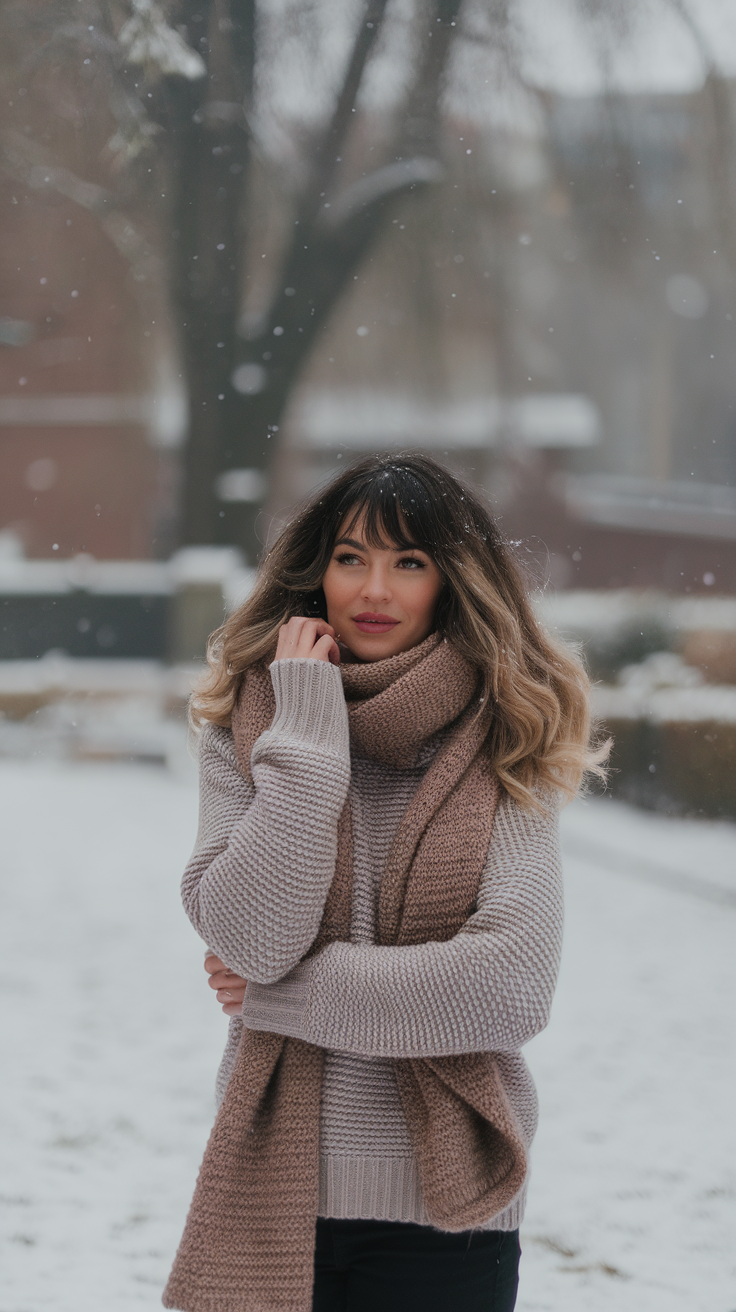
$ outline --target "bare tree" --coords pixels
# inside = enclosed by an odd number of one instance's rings
[[[12,125],[5,136],[5,166],[27,177],[41,168],[45,182],[99,215],[114,243],[135,265],[139,282],[161,279],[173,310],[189,400],[181,512],[182,542],[238,541],[252,559],[258,551],[254,525],[284,410],[316,340],[354,274],[404,198],[441,180],[441,105],[450,54],[460,26],[462,0],[417,0],[401,20],[409,27],[403,101],[398,111],[371,119],[361,112],[361,95],[386,28],[388,0],[358,0],[351,46],[328,113],[317,127],[290,125],[298,166],[269,218],[286,234],[270,267],[270,295],[255,324],[241,328],[242,296],[263,167],[256,120],[269,110],[258,103],[258,78],[280,52],[263,36],[270,6],[256,0],[171,0],[36,0],[30,5],[8,4],[3,21],[18,51],[10,77],[28,79],[51,63],[93,64],[97,80],[86,85],[90,161],[104,159],[104,176],[82,177],[48,147]],[[232,468],[249,472],[251,503],[236,505],[218,500],[218,478]],[[96,146],[101,126],[92,108],[105,102],[102,117],[113,122],[103,153]],[[302,24],[320,7],[300,5]]]

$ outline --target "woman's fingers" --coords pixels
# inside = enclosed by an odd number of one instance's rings
[[[238,1001],[241,1005],[245,994],[245,986],[240,987],[226,988],[217,990],[217,1000],[221,1003],[228,1003],[232,1001]]]
[[[328,660],[329,656],[323,653],[323,649],[315,650],[321,638],[328,635],[334,641],[334,629],[324,620],[297,616],[292,618],[280,628],[275,660],[294,658],[310,658]]]
[[[335,636],[333,628],[323,620],[307,620],[302,627],[296,647],[295,656],[303,658],[319,659],[326,661],[330,660],[330,652],[334,650],[339,662],[339,650],[335,641]]]
[[[208,981],[209,987],[216,991],[217,1000],[221,1004],[223,1012],[228,1016],[235,1016],[240,1014],[242,1007],[247,981],[228,969],[219,957],[210,953],[205,959],[205,968],[210,977]]]
[[[212,973],[208,981],[209,987],[215,990],[223,988],[241,988],[244,990],[246,983],[245,979],[226,969]]]
[[[337,643],[334,637],[329,634],[324,634],[316,643],[312,650],[311,654],[312,658],[324,660],[336,665],[340,665],[340,651]]]
[[[287,623],[280,628],[275,660],[295,657],[300,654],[298,650],[304,627],[311,622],[304,617],[292,617]]]
[[[218,1001],[221,1005],[222,1011],[228,1016],[235,1016],[241,1013],[245,992],[245,983],[243,980],[242,985],[219,989],[216,996]]]
[[[230,1017],[240,1015],[242,1007],[241,1003],[237,1001],[234,1001],[223,1004],[221,1008],[224,1014]]]

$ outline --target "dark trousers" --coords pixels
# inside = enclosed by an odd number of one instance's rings
[[[424,1225],[373,1220],[318,1219],[312,1312],[513,1312],[516,1301],[520,1249],[518,1232],[477,1231],[449,1234]]]

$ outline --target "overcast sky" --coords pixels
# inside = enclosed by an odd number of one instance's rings
[[[736,0],[608,0],[516,0],[512,10],[513,62],[518,60],[523,82],[572,95],[590,95],[609,87],[630,92],[688,92],[702,85],[709,61],[725,73],[736,77]],[[260,140],[266,152],[287,161],[293,146],[281,127],[287,120],[317,121],[328,113],[343,72],[364,0],[328,0],[306,7],[297,0],[272,0],[262,8],[265,41],[270,53],[260,68]],[[496,39],[462,43],[456,48],[450,102],[454,114],[491,125],[504,121],[533,130],[536,111],[533,99],[523,94],[499,51]],[[414,33],[415,0],[393,0],[375,57],[371,60],[359,101],[362,108],[372,111],[401,103]],[[464,21],[478,34],[483,26],[482,16],[495,8],[488,0],[468,0]],[[699,37],[677,13],[678,3],[692,18]],[[603,9],[604,21],[583,18],[582,12]]]
[[[603,77],[600,49],[595,48],[599,37],[608,56],[607,83],[626,91],[687,91],[702,85],[705,63],[692,34],[676,12],[676,5],[665,0],[630,0],[626,7],[634,17],[628,34],[616,33],[613,24],[608,33],[581,21],[576,0],[517,0],[525,38],[524,74],[534,83],[574,94],[589,94],[601,88]],[[724,72],[736,77],[736,0],[681,0],[701,32],[711,59]],[[612,12],[624,7],[613,1]]]

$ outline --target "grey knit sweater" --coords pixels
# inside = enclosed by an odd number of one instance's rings
[[[253,789],[240,773],[231,732],[207,725],[200,738],[200,823],[195,848],[183,878],[184,905],[197,931],[230,968],[249,980],[241,1019],[233,1019],[217,1083],[220,1098],[231,1072],[242,1024],[303,1039],[327,1050],[321,1112],[319,1215],[427,1222],[418,1177],[391,1059],[493,1050],[528,1144],[536,1129],[537,1105],[533,1081],[518,1049],[546,1025],[558,968],[562,925],[562,895],[556,813],[546,817],[521,810],[506,794],[500,802],[475,912],[454,940],[406,947],[376,946],[375,925],[381,874],[394,834],[441,740],[430,744],[415,768],[399,770],[350,754],[347,714],[339,668],[314,660],[284,660],[270,666],[277,708],[272,726],[256,742],[252,756]],[[351,943],[333,943],[309,961],[302,960],[317,934],[336,859],[338,819],[349,790],[352,808],[355,867]],[[524,1189],[508,1209],[488,1221],[491,1228],[512,1229],[521,1223]]]

